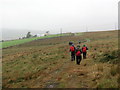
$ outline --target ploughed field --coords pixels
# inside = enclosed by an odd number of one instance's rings
[[[115,31],[93,32],[88,32],[84,33],[81,35],[72,36],[58,37],[55,38],[38,40],[12,47],[5,49],[3,49],[2,62],[2,72],[3,88],[118,88],[120,84],[120,69],[118,63],[120,62],[118,59],[118,32],[117,30]],[[87,57],[87,59],[83,60],[82,60],[80,65],[76,65],[76,62],[74,62],[70,61],[69,44],[68,46],[69,41],[73,41],[76,46],[79,40],[82,41],[81,47],[85,43],[89,49]]]

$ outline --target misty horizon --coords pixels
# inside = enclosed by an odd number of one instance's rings
[[[30,31],[32,35],[38,34],[42,34],[46,32],[46,31],[50,31],[50,34],[56,34],[60,33],[60,30],[62,27],[63,33],[69,32],[73,32],[73,33],[77,32],[96,31],[97,31],[118,30],[118,4],[119,0],[73,0],[35,0],[37,1],[29,0],[22,0],[18,1],[14,0],[2,0],[1,3],[0,7],[2,12],[0,12],[0,17],[1,15],[0,21],[2,21],[0,24],[0,28],[2,32],[2,37],[0,37],[4,40],[17,39],[21,37],[23,37]]]
[[[26,36],[28,32],[31,32],[31,35],[35,36],[34,35],[38,35],[39,34],[39,35],[42,35],[45,34],[46,31],[31,31],[31,30],[28,30],[28,31],[19,31],[19,34],[18,31],[14,30],[13,31],[8,33],[8,31],[5,31],[6,30],[2,31],[2,39],[1,40],[15,40],[15,39],[23,38],[23,37],[26,37]],[[111,31],[115,29],[112,29],[112,30],[92,30],[92,31],[87,30],[87,31],[83,31],[83,32],[99,32],[99,31]],[[61,34],[61,32],[56,33],[54,32],[52,33],[50,32],[50,34]],[[71,32],[71,33],[79,33],[79,32]],[[62,32],[62,33],[69,33],[69,32]],[[81,32],[81,33],[83,33]],[[9,35],[10,34],[10,35]]]

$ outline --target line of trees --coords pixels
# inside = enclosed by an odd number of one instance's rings
[[[32,35],[31,32],[28,32],[25,37],[22,37],[22,39],[28,38],[37,37],[37,35]],[[20,38],[19,37],[19,39],[20,39]]]
[[[28,32],[25,37],[22,37],[22,39],[35,37],[39,37],[36,35],[32,35],[31,32]],[[47,32],[43,35],[45,36],[49,35],[49,31],[45,31]],[[20,38],[19,37],[19,39],[20,39]]]

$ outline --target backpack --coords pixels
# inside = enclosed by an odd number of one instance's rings
[[[87,48],[85,47],[83,47],[82,50],[82,52],[86,52]]]
[[[80,56],[81,54],[80,50],[79,52],[78,50],[76,53],[76,56]]]
[[[71,46],[70,49],[70,51],[74,52],[75,51],[75,47]]]

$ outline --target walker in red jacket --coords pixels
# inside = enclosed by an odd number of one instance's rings
[[[71,56],[71,61],[75,61],[75,48],[73,43],[70,48]]]
[[[88,48],[87,49],[86,45],[83,45],[82,49],[83,55],[83,59],[86,59],[87,52]]]
[[[78,64],[79,65],[82,59],[82,55],[81,57],[82,52],[79,45],[78,45],[76,49],[76,64]]]

